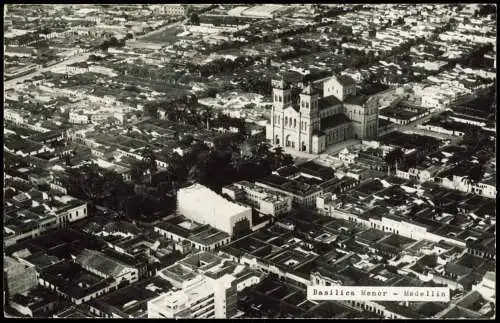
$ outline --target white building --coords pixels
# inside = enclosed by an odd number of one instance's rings
[[[191,281],[189,286],[183,289],[169,292],[149,301],[147,305],[148,313],[148,318],[228,318],[226,310],[226,305],[228,301],[236,301],[227,298],[228,294],[227,291],[232,288],[235,289],[231,283],[235,278],[227,274],[218,279],[212,279],[203,275],[199,275]]]
[[[26,229],[21,226],[12,226],[4,225],[4,246],[10,246],[24,239],[36,237],[42,233],[51,229],[63,227],[69,222],[73,222],[85,218],[87,215],[87,203],[70,197],[71,196],[64,196],[56,200],[64,205],[61,209],[50,212],[44,216],[40,215],[39,219],[36,220],[38,225],[34,228],[30,229]]]
[[[85,249],[76,257],[75,262],[81,265],[85,269],[92,273],[105,279],[112,278],[118,282],[127,281],[131,283],[138,281],[138,276],[139,274],[138,269],[128,266],[125,264],[108,257],[100,252],[88,249]]]
[[[175,16],[184,16],[186,12],[186,8],[183,6],[179,4],[167,4],[169,5],[165,5],[161,6],[160,11],[161,12],[168,15]]]
[[[496,188],[496,184],[494,180],[484,180],[480,182],[476,183],[472,183],[468,181],[464,180],[464,176],[453,175],[451,178],[445,177],[435,177],[435,182],[446,188],[463,192],[479,195],[490,198],[495,198],[497,193]]]
[[[22,112],[23,111],[16,111],[12,109],[7,108],[5,109],[4,110],[4,119],[8,121],[11,121],[17,124],[21,124],[25,123],[26,118],[27,114]]]
[[[428,181],[432,180],[432,179],[436,173],[440,170],[440,168],[436,166],[431,166],[427,168],[418,167],[412,168],[408,168],[407,170],[403,170],[397,169],[396,172],[396,176],[402,178],[410,180],[416,180],[422,183]]]
[[[220,196],[211,190],[200,184],[195,184],[189,187],[180,189],[177,196],[178,206],[178,211],[188,218],[203,224],[208,224],[232,236],[235,224],[247,220],[250,228],[252,225],[252,209],[229,201]]]
[[[247,181],[242,181],[225,187],[222,189],[222,193],[226,194],[234,200],[243,202],[250,205],[263,214],[274,216],[277,216],[289,212],[291,209],[292,203],[292,199],[291,197],[256,185]]]
[[[475,290],[479,292],[483,298],[491,302],[495,303],[496,301],[495,297],[496,295],[496,279],[495,272],[487,272],[480,283],[477,284],[472,286],[472,290]]]
[[[158,272],[158,276],[168,281],[174,286],[173,290],[159,296],[148,302],[148,318],[231,318],[237,314],[237,292],[242,290],[261,281],[265,275],[258,271],[250,269],[227,258],[221,257],[209,252],[202,252],[190,255],[174,264]]]
[[[79,112],[70,112],[69,115],[69,122],[75,124],[88,124],[89,122],[89,117],[87,114],[83,114]]]
[[[352,213],[347,210],[342,210],[335,208],[333,204],[325,206],[325,209],[330,208],[330,216],[348,221],[352,223],[360,224],[366,227],[393,233],[399,235],[413,239],[422,239],[434,242],[444,241],[456,246],[465,247],[465,242],[461,240],[452,237],[444,236],[430,232],[430,228],[425,225],[387,214],[388,215],[383,215],[378,218],[365,217],[361,215]]]
[[[378,107],[365,95],[356,95],[356,82],[345,74],[315,81],[313,86],[308,85],[301,91],[298,102],[292,102],[292,86],[283,80],[272,80],[273,94],[273,103],[270,121],[266,126],[266,138],[273,144],[303,152],[318,154],[326,150],[329,146],[348,139],[365,139],[376,138],[378,133]],[[319,93],[314,86],[324,89],[321,99]]]

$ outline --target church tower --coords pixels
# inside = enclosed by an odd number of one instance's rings
[[[364,106],[364,112],[362,116],[362,124],[364,128],[362,136],[363,139],[376,139],[378,136],[378,111],[379,113],[377,102],[372,96],[366,102]]]
[[[301,114],[299,127],[300,131],[300,135],[299,140],[300,141],[299,150],[301,151],[310,152],[312,145],[312,137],[314,132],[320,132],[319,101],[319,95],[311,85],[307,85],[299,95],[300,99],[300,114]]]
[[[273,101],[271,117],[271,123],[270,127],[266,131],[266,139],[270,140],[272,144],[277,145],[284,145],[284,111],[291,103],[291,88],[289,84],[282,79],[272,81],[273,93]]]

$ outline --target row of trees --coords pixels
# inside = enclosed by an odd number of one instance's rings
[[[118,40],[115,36],[113,36],[108,40],[106,40],[101,43],[97,48],[103,51],[107,51],[110,47],[113,47],[120,48],[125,46],[125,38],[123,39]]]
[[[222,73],[231,73],[238,69],[247,67],[253,65],[257,61],[261,59],[260,57],[239,56],[233,60],[224,58],[217,59],[207,64],[199,65],[192,64],[188,64],[186,68],[190,73],[194,74],[198,74],[204,77],[208,77],[214,75]]]
[[[155,187],[150,187],[143,192],[137,193],[134,189],[134,183],[125,182],[122,176],[116,172],[103,169],[94,164],[89,164],[78,168],[69,168],[67,171],[67,180],[68,194],[89,202],[89,213],[95,212],[97,206],[101,206],[113,210],[117,214],[129,220],[133,220],[146,221],[153,220],[158,212],[167,212],[174,211],[176,206],[174,197],[164,196],[170,188],[161,183]],[[132,173],[137,182],[141,183],[144,178],[133,174],[138,167],[150,173],[156,171],[156,165],[149,149],[144,152],[144,159],[132,167]],[[151,176],[147,176],[145,181],[151,183]]]
[[[255,146],[252,150],[252,157],[243,158],[239,147],[244,138],[236,135],[216,140],[214,147],[210,148],[204,143],[190,139],[179,141],[180,146],[189,147],[185,155],[173,154],[169,160],[167,169],[159,171],[155,166],[156,158],[152,150],[144,150],[143,155],[143,160],[135,163],[132,167],[132,179],[135,184],[151,186],[159,196],[175,192],[180,187],[196,182],[200,183],[220,193],[223,186],[242,180],[254,181],[259,178],[269,175],[273,169],[293,163],[293,159],[289,154],[284,154],[283,149],[279,147],[275,151],[271,151],[269,144],[265,143]]]

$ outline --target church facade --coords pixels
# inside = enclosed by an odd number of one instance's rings
[[[354,80],[346,76],[332,77],[320,80],[306,86],[302,89],[297,100],[292,100],[292,90],[291,85],[283,80],[273,80],[273,102],[271,118],[266,127],[266,137],[272,144],[295,150],[312,154],[318,154],[324,152],[329,146],[348,139],[375,139],[378,134],[378,107],[366,96],[356,94],[356,86]]]

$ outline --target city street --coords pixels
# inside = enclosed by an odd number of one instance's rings
[[[37,71],[18,78],[12,79],[4,82],[4,90],[15,88],[17,84],[22,83],[26,80],[32,79],[34,77],[41,74],[42,72],[49,71],[60,67],[64,67],[71,64],[82,61],[86,61],[92,53],[83,53],[85,54],[80,54],[72,57],[68,59],[50,66],[42,68]]]

